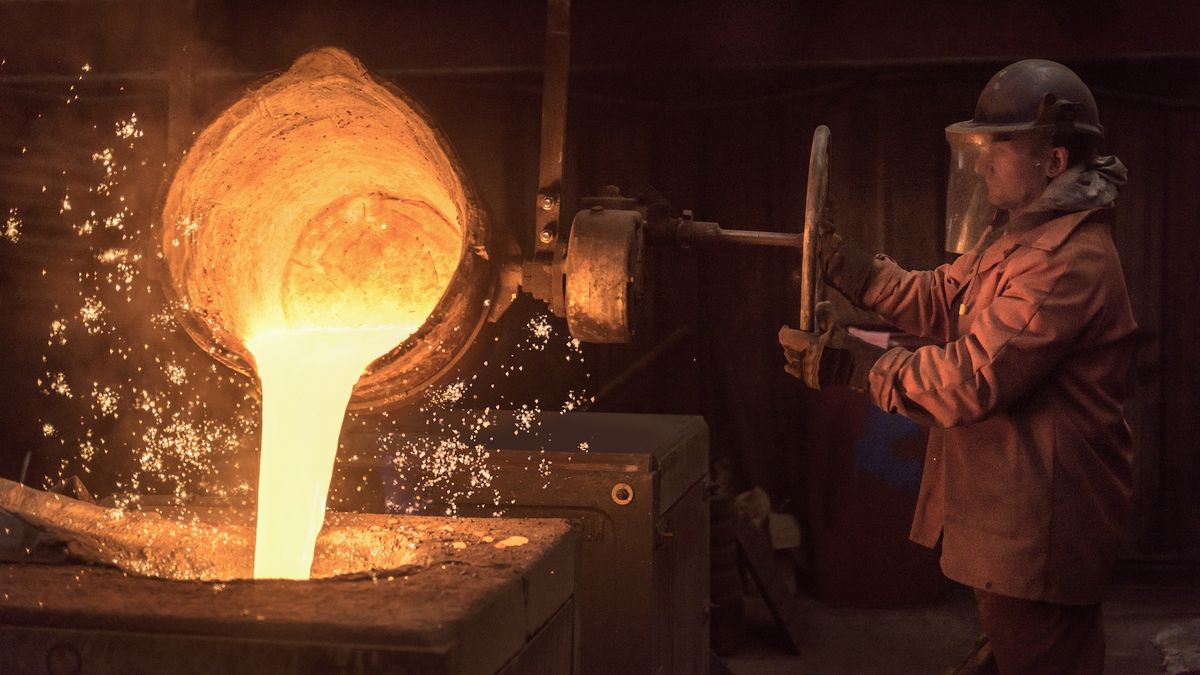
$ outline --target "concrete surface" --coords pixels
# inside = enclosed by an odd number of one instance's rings
[[[896,675],[939,674],[963,659],[980,631],[970,591],[959,588],[945,604],[911,609],[881,609],[831,608],[805,596],[800,600],[807,625],[806,636],[799,655],[790,654],[764,603],[756,598],[747,600],[748,633],[744,649],[738,656],[723,660],[734,675]],[[1117,675],[1162,674],[1162,654],[1152,640],[1161,629],[1200,617],[1200,588],[1176,588],[1121,586],[1112,588],[1104,607],[1107,649],[1106,673]]]

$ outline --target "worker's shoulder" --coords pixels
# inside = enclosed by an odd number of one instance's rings
[[[1067,213],[1051,219],[1030,231],[1021,241],[1026,246],[1052,254],[1058,253],[1066,247],[1070,251],[1076,251],[1081,248],[1111,249],[1110,225],[1112,213],[1112,208],[1098,208]]]
[[[1110,229],[1111,208],[1071,213],[1049,221],[1029,233],[1011,259],[1006,271],[1010,278],[1023,278],[1026,282],[1063,287],[1071,286],[1086,287],[1097,287],[1110,281],[1123,280],[1118,253],[1113,242]]]

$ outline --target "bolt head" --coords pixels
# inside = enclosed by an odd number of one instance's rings
[[[544,195],[539,198],[539,207],[544,211],[550,211],[554,208],[555,202],[554,198],[548,195]]]
[[[611,490],[611,497],[614,503],[621,506],[627,505],[633,501],[634,493],[632,486],[625,483],[616,483]]]
[[[544,244],[547,244],[553,241],[555,237],[555,234],[553,230],[548,228],[542,230],[539,234],[539,241]]]

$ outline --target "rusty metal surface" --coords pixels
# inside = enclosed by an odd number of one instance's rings
[[[570,62],[570,0],[547,0],[538,189],[535,201],[531,254],[522,262],[520,286],[527,293],[546,302],[554,314],[562,317],[566,311],[564,272],[566,248],[562,212],[564,193],[563,171]]]
[[[801,301],[799,323],[799,330],[814,331],[814,310],[819,279],[816,261],[815,241],[816,229],[824,218],[827,200],[828,184],[828,150],[830,131],[826,125],[819,125],[814,133],[810,154],[807,183],[801,274]]]
[[[801,248],[803,241],[802,235],[797,233],[761,231],[755,231],[720,229],[717,235],[720,241],[748,245],[774,247]]]
[[[511,515],[566,517],[578,523],[583,536],[576,599],[580,614],[581,672],[596,675],[608,674],[703,673],[708,649],[708,517],[703,476],[690,473],[690,459],[706,459],[694,436],[680,441],[673,467],[653,459],[651,471],[639,471],[632,465],[609,464],[601,453],[548,453],[555,475],[561,476],[553,489],[542,489],[523,478],[542,456],[533,459],[516,451],[500,451],[495,483],[516,502],[508,511]],[[642,445],[618,454],[637,455],[650,449]]]
[[[633,210],[610,210],[598,205],[578,213],[573,221],[565,270],[566,300],[566,316],[571,335],[585,342],[602,343],[622,343],[631,341],[635,328],[635,310],[640,292],[643,239],[642,227],[644,220],[640,212]]]
[[[576,634],[578,618],[574,600],[571,600],[534,635],[524,649],[511,659],[497,675],[573,675],[580,671],[578,643]]]
[[[339,312],[345,325],[361,325],[360,308],[373,301],[372,316],[392,312],[426,318],[418,330],[368,367],[349,404],[354,411],[401,407],[456,367],[486,324],[508,238],[502,230],[492,227],[456,154],[427,111],[395,85],[377,78],[352,56],[336,48],[321,48],[302,55],[289,70],[250,89],[207,127],[180,161],[164,199],[156,237],[161,241],[163,290],[182,308],[176,316],[187,333],[216,359],[244,375],[253,376],[252,360],[243,342],[263,326],[306,325],[312,314],[323,320]],[[349,210],[404,226],[371,229],[343,215]],[[401,256],[401,264],[384,264],[389,256]]]
[[[511,411],[494,411],[490,425],[474,432],[477,442],[493,449],[488,471],[504,473],[504,480],[493,481],[503,505],[516,498],[516,505],[536,499],[537,503],[580,504],[609,508],[610,487],[639,474],[653,474],[658,489],[654,506],[660,516],[693,484],[704,479],[708,472],[709,428],[702,417],[689,415],[655,415],[598,412],[542,413],[528,418]],[[340,463],[343,468],[372,469],[392,467],[390,455],[380,455],[378,435],[358,432],[343,439],[354,458]],[[474,410],[445,411],[442,431],[452,438],[457,428],[469,428],[478,416]],[[428,430],[419,420],[397,420],[392,431],[412,436],[428,436]],[[546,460],[546,472],[530,472],[527,465]],[[583,487],[597,476],[602,476],[594,492]],[[462,486],[453,483],[451,492]],[[486,500],[485,492],[476,496]]]
[[[570,0],[547,0],[545,47],[545,62],[542,103],[541,144],[539,171],[539,186],[535,211],[534,246],[535,257],[553,256],[559,236],[562,194],[563,158],[565,135],[570,54]]]
[[[561,517],[573,520],[582,536],[577,602],[582,673],[599,674],[705,673],[708,638],[708,503],[704,488],[708,467],[708,428],[701,417],[607,413],[544,414],[522,426],[511,413],[496,418],[479,441],[494,449],[488,465],[494,478],[492,486],[508,517]],[[491,513],[496,507],[490,496],[481,493],[457,502],[461,512]],[[364,452],[355,464],[364,467],[372,462]],[[467,412],[463,424],[474,418]]]
[[[568,601],[541,627],[499,671],[487,670],[497,658],[462,653],[454,645],[447,651],[400,643],[370,644],[293,639],[269,639],[21,626],[0,624],[0,671],[8,675],[33,675],[83,673],[90,675],[147,675],[163,673],[174,675],[361,675],[391,675],[417,673],[424,675],[452,675],[494,672],[498,675],[570,675],[579,671],[575,637],[575,610],[573,601]]]
[[[495,673],[570,601],[575,583],[576,538],[566,521],[547,519],[515,520],[407,517],[428,538],[420,545],[432,549],[426,563],[393,573],[311,581],[240,581],[216,583],[147,579],[105,567],[0,564],[0,669],[4,672],[43,672],[22,661],[30,644],[42,645],[43,651],[65,641],[82,658],[107,662],[120,658],[143,665],[142,672],[154,672],[138,654],[117,654],[113,648],[143,645],[154,653],[152,663],[163,666],[172,656],[162,645],[177,645],[179,663],[196,662],[208,648],[244,655],[274,655],[296,668],[296,655],[309,648],[336,646],[363,654],[389,654],[409,672],[450,673]],[[516,533],[529,539],[526,545],[497,548],[495,544]],[[362,668],[345,672],[398,672],[385,669]],[[45,663],[49,655],[35,654],[34,667]],[[84,672],[122,672],[117,670],[91,669]],[[286,667],[269,672],[299,672]]]

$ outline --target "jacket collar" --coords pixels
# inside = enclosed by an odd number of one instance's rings
[[[981,238],[976,253],[980,258],[974,275],[981,274],[998,264],[1022,246],[1048,251],[1054,251],[1086,220],[1096,212],[1109,210],[1105,207],[1065,213],[1059,212],[1040,212],[1028,214],[1022,218],[1006,225],[1007,235],[988,241],[991,229]]]
[[[1039,224],[1034,225],[1017,235],[1015,244],[1047,251],[1053,251],[1060,247],[1071,234],[1086,220],[1093,214],[1102,211],[1106,211],[1110,207],[1102,207],[1066,213],[1041,214],[1042,219],[1047,215],[1051,216]]]

